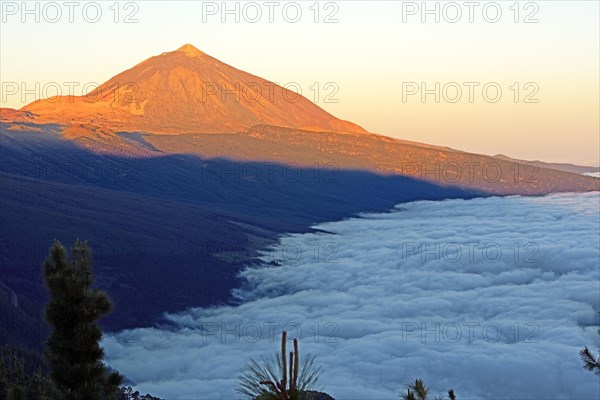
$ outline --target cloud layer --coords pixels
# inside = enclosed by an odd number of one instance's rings
[[[174,329],[142,329],[108,337],[104,342],[108,362],[137,384],[139,390],[171,399],[235,399],[235,377],[247,360],[277,351],[279,335],[283,328],[300,339],[300,353],[313,352],[324,371],[320,381],[323,389],[338,399],[397,399],[407,382],[422,377],[436,396],[453,387],[461,399],[534,399],[595,398],[600,390],[598,379],[582,369],[577,351],[584,346],[598,349],[596,329],[600,304],[600,197],[598,193],[562,194],[543,197],[512,197],[434,202],[422,201],[400,205],[391,212],[318,225],[319,233],[286,236],[263,257],[267,266],[245,270],[246,288],[235,292],[240,305],[198,309],[170,316]]]

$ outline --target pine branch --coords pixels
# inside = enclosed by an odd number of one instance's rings
[[[448,396],[449,400],[456,400],[456,396],[454,391],[451,387],[448,392]]]
[[[590,350],[586,347],[579,352],[581,358],[584,363],[584,369],[595,373],[595,374],[600,376],[600,356],[597,360]]]

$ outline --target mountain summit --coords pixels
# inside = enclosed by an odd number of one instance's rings
[[[154,133],[213,133],[236,132],[261,124],[316,131],[367,132],[353,123],[336,118],[302,96],[272,82],[237,69],[206,54],[189,43],[176,50],[152,57],[115,76],[85,96],[60,96],[36,101],[20,109],[39,115],[44,121],[75,124],[93,124],[120,131],[140,131]]]
[[[205,54],[191,44],[186,44],[184,45],[175,51],[186,53],[184,54],[186,54],[193,57],[200,56]]]

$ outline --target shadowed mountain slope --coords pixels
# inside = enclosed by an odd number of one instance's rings
[[[102,322],[109,330],[155,324],[164,312],[180,311],[188,307],[209,305],[228,301],[231,289],[238,286],[237,272],[282,233],[307,231],[315,223],[343,218],[365,211],[384,211],[401,202],[423,199],[466,198],[481,194],[398,176],[387,176],[359,170],[331,170],[268,162],[247,162],[187,155],[163,155],[152,157],[125,157],[95,153],[62,136],[58,126],[37,127],[35,131],[0,130],[0,155],[2,159],[0,179],[0,282],[16,294],[22,307],[11,308],[9,328],[14,330],[4,334],[4,340],[28,340],[33,347],[43,331],[42,311],[45,295],[41,274],[41,264],[54,238],[70,244],[75,238],[89,240],[95,255],[95,269],[100,287],[108,291],[116,306],[114,312]],[[302,249],[303,257],[312,257],[315,249]],[[21,327],[30,325],[37,320],[36,328],[21,331]],[[325,235],[322,247],[333,241]]]

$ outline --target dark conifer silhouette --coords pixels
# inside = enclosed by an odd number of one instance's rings
[[[92,287],[91,257],[87,242],[81,243],[77,240],[73,246],[70,260],[68,260],[65,248],[56,240],[44,265],[44,273],[50,296],[46,309],[46,319],[53,329],[52,333],[48,341],[46,354],[51,378],[61,398],[65,400],[102,400],[114,398],[122,381],[122,377],[117,372],[109,372],[102,362],[104,353],[99,343],[102,337],[102,332],[96,321],[111,311],[111,302],[106,294]]]

